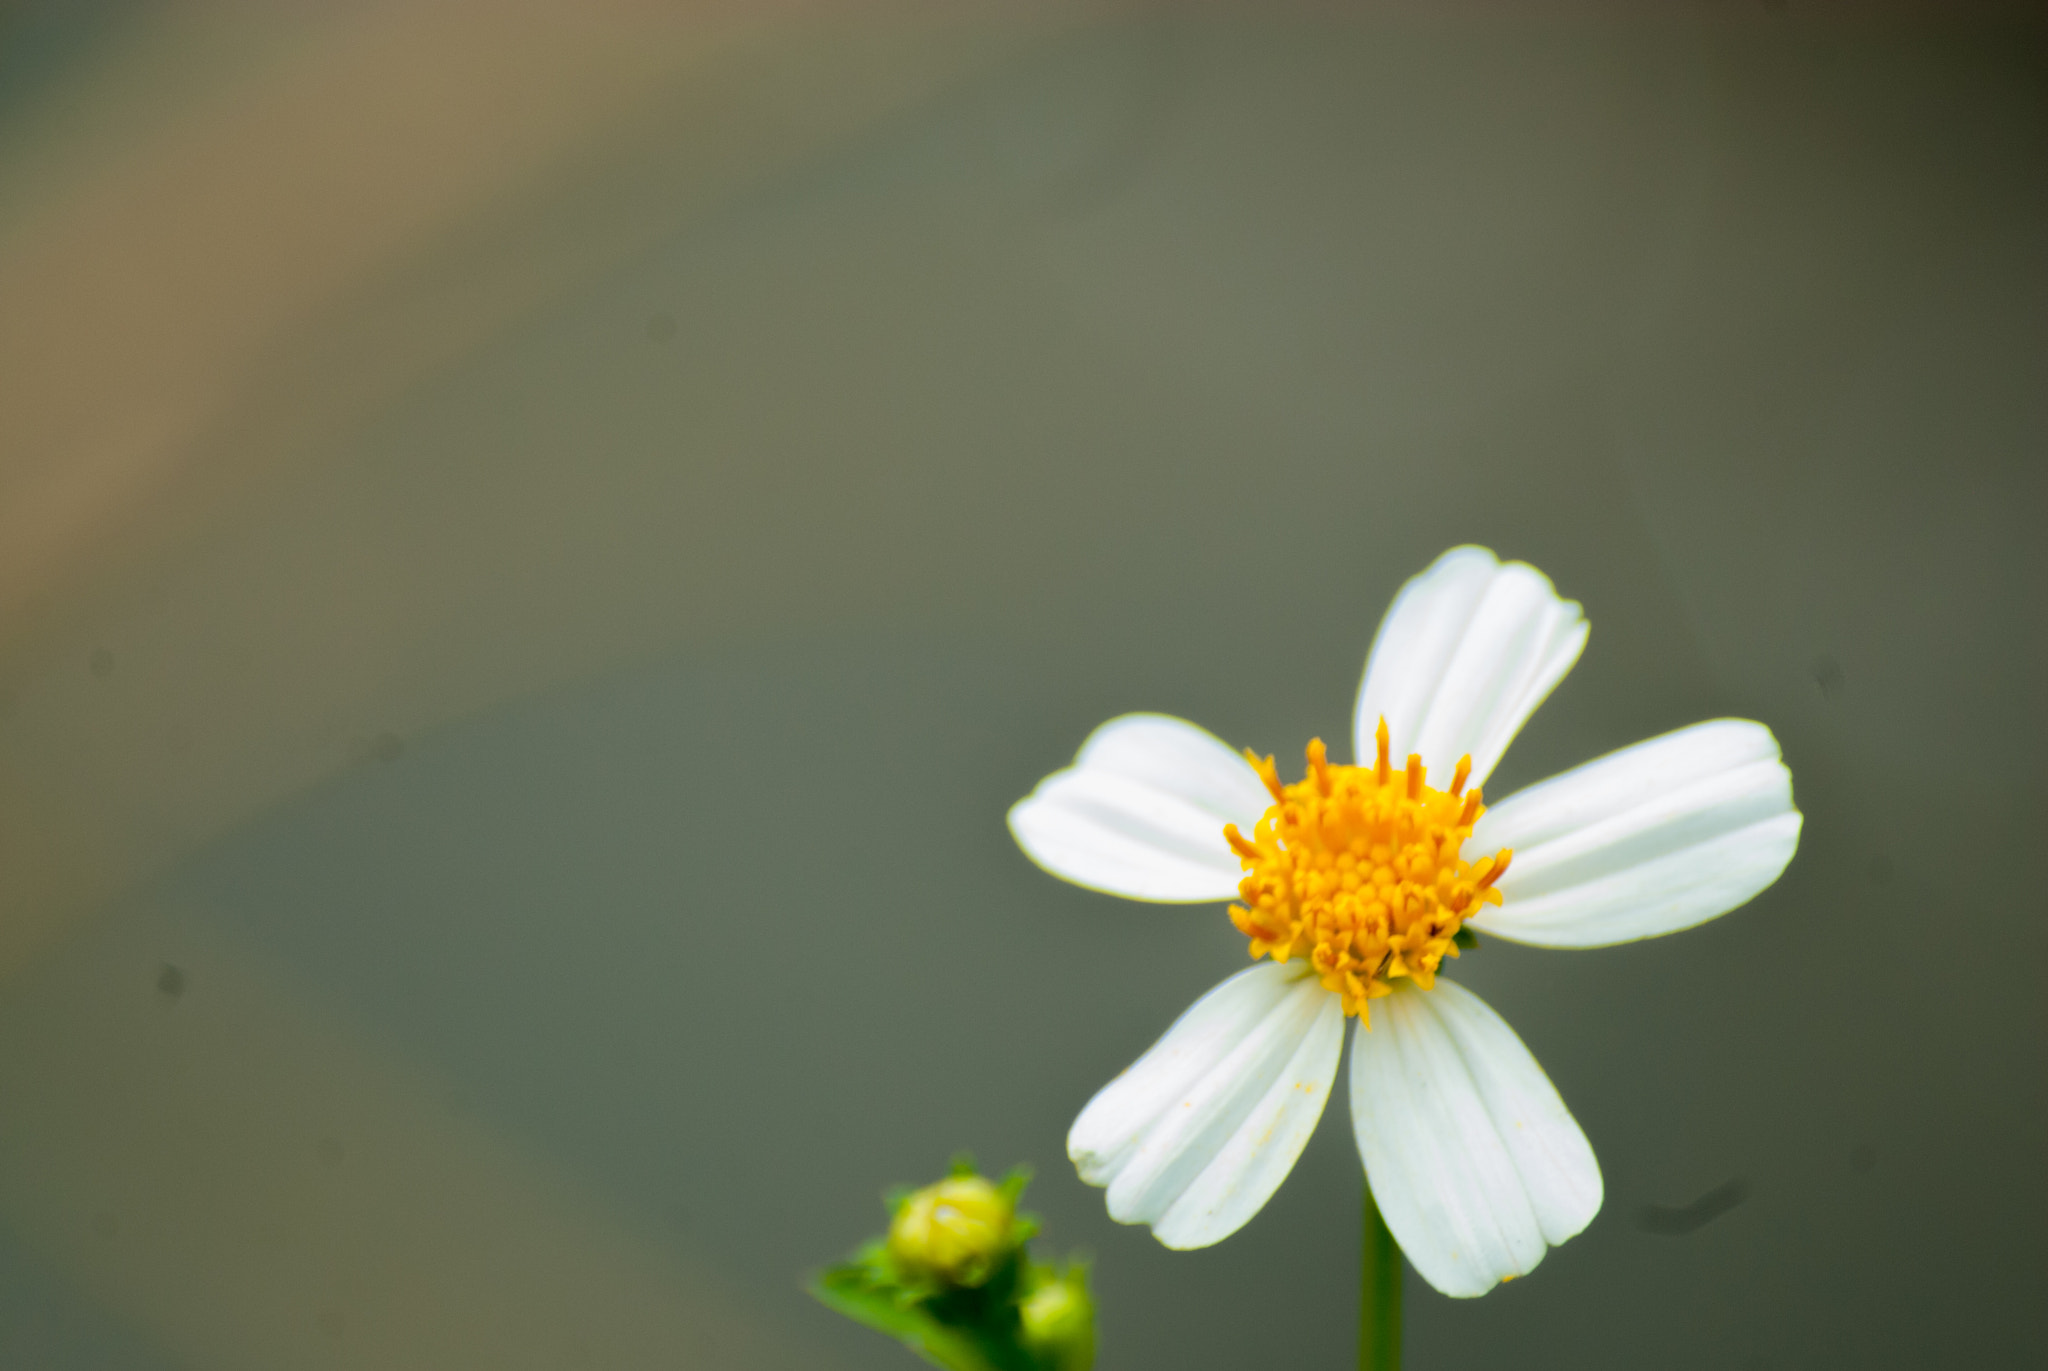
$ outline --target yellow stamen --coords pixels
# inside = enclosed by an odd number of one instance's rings
[[[1285,791],[1279,779],[1274,758],[1270,755],[1262,758],[1247,748],[1244,754],[1267,789],[1273,796],[1277,803],[1285,800]]]
[[[1324,795],[1330,794],[1329,771],[1325,746],[1320,738],[1315,738],[1307,745],[1306,756],[1310,775],[1316,782],[1318,787]]]
[[[1461,795],[1472,765],[1469,755],[1458,761],[1451,791],[1428,788],[1422,757],[1412,754],[1403,773],[1393,772],[1388,725],[1382,718],[1376,733],[1377,757],[1374,767],[1331,765],[1320,739],[1308,744],[1305,780],[1282,786],[1272,759],[1248,755],[1274,799],[1249,838],[1230,824],[1223,833],[1245,872],[1229,917],[1250,941],[1250,955],[1282,962],[1304,957],[1324,987],[1341,998],[1345,1013],[1369,1022],[1368,1002],[1391,993],[1391,981],[1404,977],[1429,990],[1442,958],[1459,954],[1453,940],[1465,919],[1503,900],[1495,886],[1513,855],[1507,849],[1473,864],[1459,855],[1484,807],[1479,789]]]
[[[1507,870],[1512,857],[1512,849],[1502,849],[1496,856],[1481,863],[1481,867],[1490,867],[1478,881],[1480,887],[1491,887]]]

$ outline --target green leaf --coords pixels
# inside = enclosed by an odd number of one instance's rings
[[[823,1303],[852,1320],[902,1342],[930,1364],[951,1371],[1007,1371],[984,1356],[971,1333],[942,1324],[921,1303],[901,1303],[899,1290],[871,1286],[856,1268],[842,1267],[826,1272],[811,1283],[810,1292]]]

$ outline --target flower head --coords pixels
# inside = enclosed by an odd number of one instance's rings
[[[1023,1345],[1050,1361],[1057,1371],[1089,1371],[1095,1356],[1095,1314],[1086,1265],[1076,1261],[1060,1271],[1048,1266],[1034,1269],[1031,1287],[1019,1306]]]
[[[1011,1229],[1015,1209],[1013,1196],[977,1174],[956,1175],[911,1193],[896,1207],[887,1238],[887,1252],[904,1270],[948,1285],[978,1287],[1015,1244]]]
[[[1146,901],[1235,901],[1228,913],[1258,964],[1229,978],[1194,1004],[1152,1049],[1088,1103],[1069,1134],[1069,1152],[1085,1181],[1107,1187],[1111,1217],[1148,1225],[1168,1247],[1205,1247],[1248,1222],[1284,1179],[1320,1117],[1337,1072],[1346,1018],[1356,1019],[1348,1085],[1355,1136],[1378,1209],[1418,1272],[1447,1295],[1477,1295],[1524,1272],[1593,1219],[1604,1193],[1592,1150],[1532,1055],[1494,1011],[1439,972],[1473,930],[1551,947],[1591,947],[1683,930],[1739,906],[1777,879],[1795,851],[1801,822],[1775,740],[1763,725],[1737,719],[1705,722],[1598,759],[1488,807],[1481,789],[1518,729],[1575,662],[1589,631],[1582,613],[1534,569],[1470,546],[1449,551],[1396,597],[1373,644],[1354,714],[1355,766],[1332,764],[1320,739],[1308,744],[1303,778],[1286,784],[1272,759],[1237,753],[1194,725],[1162,715],[1125,715],[1096,730],[1070,768],[1047,778],[1009,816],[1015,838],[1037,863],[1068,881]]]

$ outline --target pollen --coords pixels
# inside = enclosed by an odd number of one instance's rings
[[[1320,738],[1306,748],[1307,774],[1300,782],[1282,785],[1272,758],[1246,754],[1274,799],[1248,838],[1232,823],[1223,832],[1244,870],[1230,920],[1250,941],[1250,955],[1282,963],[1305,957],[1324,987],[1341,998],[1344,1012],[1370,1024],[1369,1001],[1391,993],[1393,981],[1404,977],[1429,990],[1443,958],[1460,956],[1454,940],[1465,919],[1503,900],[1495,886],[1513,855],[1508,849],[1470,862],[1461,852],[1484,808],[1480,789],[1466,790],[1472,765],[1469,754],[1456,763],[1448,789],[1432,788],[1421,755],[1411,754],[1402,770],[1391,766],[1388,726],[1382,718],[1377,731],[1377,759],[1373,767],[1331,765]]]

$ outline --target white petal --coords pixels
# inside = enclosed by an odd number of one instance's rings
[[[1149,1223],[1163,1245],[1181,1250],[1211,1245],[1237,1230],[1262,1207],[1292,1168],[1322,1112],[1336,1074],[1342,1043],[1342,1005],[1298,962],[1286,966],[1265,962],[1232,976],[1196,1002],[1148,1052],[1091,1100],[1069,1132],[1068,1151],[1085,1183],[1107,1187],[1108,1214],[1119,1223]]]
[[[1513,848],[1509,870],[1498,884],[1505,901],[1471,921],[1475,927],[1516,941],[1562,947],[1596,946],[1681,931],[1742,905],[1778,878],[1796,849],[1802,818],[1793,805],[1791,780],[1770,730],[1750,720],[1709,721],[1621,750],[1517,793],[1482,815],[1467,850],[1477,854]]]
[[[1354,1129],[1373,1198],[1411,1264],[1442,1294],[1460,1297],[1480,1296],[1504,1278],[1532,1272],[1548,1249],[1583,1231],[1601,1206],[1604,1185],[1592,1150],[1547,1077],[1509,1026],[1478,997],[1441,977],[1430,992],[1406,984],[1370,1005],[1371,1029],[1354,1033],[1350,1086]]]
[[[1395,767],[1417,752],[1442,786],[1461,755],[1473,756],[1472,785],[1482,785],[1520,727],[1576,661],[1590,631],[1578,603],[1559,598],[1548,578],[1523,562],[1500,563],[1487,548],[1454,548],[1405,585],[1383,620],[1370,653],[1354,716],[1356,760],[1369,765],[1376,756],[1375,730],[1382,715],[1388,722]]]
[[[1027,855],[1050,872],[1076,884],[1140,900],[1193,902],[1228,899],[1236,894],[1242,866],[1223,838],[1224,825],[1235,822],[1248,835],[1272,800],[1245,758],[1196,725],[1164,715],[1132,714],[1108,721],[1089,736],[1071,768],[1052,774],[1009,812],[1010,830]]]

